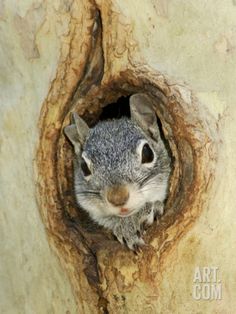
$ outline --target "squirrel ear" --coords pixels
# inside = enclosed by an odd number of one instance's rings
[[[136,94],[135,94],[130,97],[130,106],[131,118],[146,134],[150,136],[155,140],[157,141],[160,136],[159,128],[157,122],[157,118],[155,112],[153,108],[152,102],[148,95],[140,93]]]
[[[87,124],[76,112],[72,113],[72,119],[75,124],[77,131],[80,144],[83,145],[89,132],[89,128]]]
[[[78,153],[81,151],[81,147],[84,143],[86,138],[89,131],[89,128],[85,121],[81,119],[77,113],[72,113],[72,124],[69,125],[64,128],[64,131],[66,135],[73,145],[76,153]]]

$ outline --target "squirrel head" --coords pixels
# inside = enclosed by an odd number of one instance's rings
[[[156,115],[149,97],[144,94],[135,94],[130,97],[130,105],[131,119],[124,117],[120,119],[116,119],[98,122],[93,128],[89,128],[87,124],[75,112],[73,115],[73,123],[65,127],[64,131],[74,147],[76,157],[75,160],[75,191],[77,200],[80,206],[87,210],[94,220],[109,216],[114,216],[126,217],[131,215],[139,210],[147,203],[159,201],[163,202],[166,196],[167,191],[168,179],[170,171],[170,160],[165,146],[161,138],[159,128],[156,119]]]

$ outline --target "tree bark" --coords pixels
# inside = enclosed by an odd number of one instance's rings
[[[106,0],[42,1],[33,1],[14,3],[1,2],[0,6],[1,74],[0,96],[1,150],[1,239],[1,313],[234,313],[236,302],[234,297],[236,268],[233,262],[236,257],[234,224],[235,214],[235,163],[236,144],[234,140],[236,111],[235,107],[236,17],[235,1],[225,3],[212,1],[161,1]],[[117,100],[121,96],[126,96],[139,91],[147,93],[152,100],[174,159],[174,166],[164,216],[148,230],[145,240],[147,244],[139,254],[135,254],[119,244],[110,233],[91,224],[81,210],[77,208],[72,190],[72,150],[63,133],[63,127],[69,123],[70,113],[75,110],[92,125],[98,120],[104,106]],[[203,278],[199,286],[221,284],[222,297],[218,300],[204,297],[196,298],[194,277],[199,267],[217,268],[217,284],[212,276]]]

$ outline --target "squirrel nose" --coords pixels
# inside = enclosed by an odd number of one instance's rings
[[[118,207],[121,206],[123,206],[127,201],[129,197],[129,192],[126,186],[113,186],[109,188],[107,192],[107,200],[112,204]]]

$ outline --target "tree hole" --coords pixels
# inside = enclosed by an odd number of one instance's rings
[[[211,137],[214,129],[212,121],[205,120],[209,115],[198,111],[198,103],[194,98],[186,97],[189,91],[181,86],[168,84],[163,78],[137,75],[133,73],[127,72],[124,77],[90,90],[84,95],[78,93],[78,97],[71,102],[67,102],[56,111],[49,101],[45,104],[40,127],[42,131],[37,157],[37,162],[39,174],[39,186],[38,195],[40,207],[45,223],[57,246],[69,263],[73,260],[74,270],[76,271],[78,262],[82,268],[91,286],[99,286],[99,272],[97,268],[97,258],[103,259],[104,263],[109,258],[109,266],[116,262],[117,254],[124,254],[128,260],[133,258],[132,252],[128,252],[125,246],[120,244],[110,232],[94,223],[85,211],[78,207],[75,199],[73,183],[73,150],[63,131],[64,127],[70,123],[71,112],[77,112],[91,126],[95,125],[99,120],[118,119],[124,116],[130,117],[129,106],[129,96],[139,92],[147,94],[153,102],[161,135],[172,160],[172,170],[168,196],[165,206],[165,212],[158,222],[149,227],[144,240],[149,245],[145,249],[145,254],[139,256],[137,260],[141,267],[145,267],[148,261],[148,257],[155,256],[158,260],[156,264],[160,265],[160,259],[165,258],[168,251],[189,229],[201,213],[207,189],[214,174],[214,144]],[[75,253],[67,253],[70,249]]]

